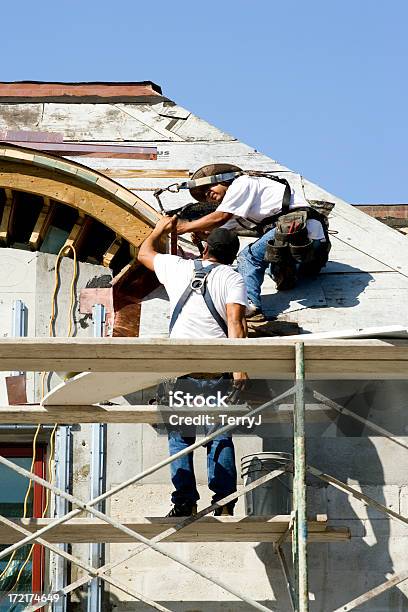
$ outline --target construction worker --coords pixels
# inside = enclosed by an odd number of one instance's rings
[[[238,256],[238,270],[242,275],[246,283],[249,305],[248,318],[263,321],[261,297],[261,288],[265,273],[269,266],[278,290],[290,289],[294,287],[298,276],[315,276],[327,262],[330,244],[327,228],[324,217],[309,205],[301,190],[292,190],[287,180],[274,176],[267,176],[260,173],[244,173],[239,167],[229,164],[211,164],[201,168],[193,174],[189,183],[198,182],[189,189],[192,197],[201,202],[205,201],[218,205],[215,211],[191,222],[178,222],[177,234],[206,232],[220,226],[231,229],[256,229],[261,237],[255,242],[244,249]]]
[[[141,245],[138,256],[139,261],[156,274],[168,293],[171,311],[170,338],[246,338],[245,312],[247,304],[245,285],[241,275],[229,266],[235,259],[239,249],[239,240],[233,232],[222,228],[216,229],[209,234],[201,260],[185,260],[178,256],[159,253],[159,246],[164,236],[176,228],[177,218],[163,217],[157,224],[150,236]],[[213,491],[213,503],[236,491],[236,473],[234,447],[231,435],[227,433],[214,438],[207,446],[208,487]],[[196,513],[199,496],[196,485],[192,452],[171,463],[171,478],[175,489],[171,496],[173,507],[168,516],[189,516]],[[232,374],[191,375],[178,378],[172,391],[172,398],[179,391],[201,397],[201,403],[210,396],[224,397],[234,389],[242,386],[247,377],[246,373],[239,372]],[[195,428],[187,430],[173,427],[168,429],[169,449],[171,456],[195,442]],[[235,501],[226,506],[217,508],[214,515],[228,514],[232,516]]]

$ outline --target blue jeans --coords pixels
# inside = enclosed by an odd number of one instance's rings
[[[238,266],[238,270],[244,278],[245,283],[249,300],[259,309],[262,310],[261,293],[261,289],[264,279],[265,273],[269,266],[271,276],[273,276],[273,265],[264,259],[268,241],[273,239],[275,234],[274,228],[267,232],[255,242],[248,246],[240,252],[237,258]],[[322,256],[322,266],[323,264],[327,250],[327,243],[319,240],[312,240],[317,261]]]
[[[207,459],[208,487],[213,493],[212,499],[213,503],[236,491],[237,475],[236,471],[234,447],[230,432],[216,437],[206,445]],[[173,504],[188,503],[195,503],[199,498],[194,471],[193,453],[190,453],[170,463],[171,477],[174,488],[171,498]],[[216,394],[218,390],[225,394],[227,386],[227,379],[208,380],[204,379],[194,379],[189,376],[179,380],[187,383],[187,387],[195,395],[209,395]],[[185,435],[176,428],[168,430],[169,451],[171,456],[193,444],[196,439],[194,427],[191,434]],[[208,427],[206,433],[210,433]]]

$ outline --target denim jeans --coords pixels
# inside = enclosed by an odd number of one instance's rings
[[[213,503],[236,491],[237,475],[236,471],[234,447],[230,432],[216,437],[206,445],[207,461],[208,487],[213,493],[212,499]],[[193,453],[190,453],[170,463],[171,477],[174,488],[171,498],[173,503],[195,503],[199,498],[194,471]],[[182,381],[187,384],[190,391],[196,395],[206,396],[216,394],[219,389],[224,394],[227,388],[225,379],[194,379],[190,377],[184,377],[176,382]],[[174,427],[168,430],[169,451],[171,456],[191,445],[196,441],[195,429],[186,435]],[[209,434],[209,427],[205,433]]]
[[[275,234],[274,228],[267,232],[255,242],[248,246],[240,252],[237,258],[238,266],[238,270],[243,277],[246,287],[249,300],[258,308],[262,311],[261,290],[265,273],[270,267],[270,273],[273,277],[273,265],[264,259],[268,241],[273,239]],[[327,243],[320,240],[313,240],[313,245],[316,256],[316,262],[322,255],[322,266],[324,261],[327,250]]]

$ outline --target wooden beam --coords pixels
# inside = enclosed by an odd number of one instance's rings
[[[103,265],[109,268],[111,264],[113,259],[118,252],[123,242],[122,238],[117,236],[108,248],[104,254],[102,260]]]
[[[44,424],[109,423],[135,423],[157,424],[162,423],[172,414],[178,414],[175,409],[160,408],[154,405],[72,405],[68,406],[64,405],[43,406],[38,404],[0,406],[0,424]],[[262,424],[273,423],[291,423],[293,419],[293,406],[287,404],[279,406],[276,410],[265,409],[262,413]],[[312,423],[318,423],[332,421],[337,415],[336,411],[321,405],[308,405],[306,412],[306,421]],[[215,422],[221,422],[220,414],[231,416],[246,416],[248,408],[229,407],[222,409],[205,409],[205,414],[215,418]],[[190,416],[202,415],[203,411],[195,411],[191,409],[186,413]]]
[[[125,168],[107,168],[99,171],[106,176],[114,178],[189,178],[190,174],[188,169],[155,169],[149,170],[145,169]]]
[[[29,243],[32,250],[38,250],[43,242],[45,235],[50,225],[56,209],[55,204],[50,202],[50,198],[45,196],[43,199],[44,203],[29,240]]]
[[[117,144],[106,145],[106,144],[59,142],[23,141],[14,140],[7,143],[23,147],[27,149],[32,149],[55,155],[66,156],[79,156],[103,158],[123,158],[149,160],[157,160],[157,147],[140,146]]]
[[[9,233],[11,226],[13,215],[13,211],[14,199],[12,190],[9,188],[5,188],[6,197],[3,209],[2,216],[0,224],[0,242],[3,246],[7,246],[9,239]]]
[[[92,220],[90,217],[86,217],[84,213],[80,213],[78,218],[65,242],[64,247],[66,250],[67,254],[73,253],[72,252],[70,247],[74,247],[79,257],[81,245],[83,244],[92,224]]]
[[[111,180],[100,175],[92,176],[92,170],[86,171],[90,176],[86,185],[82,182],[79,175],[59,174],[54,168],[50,169],[23,163],[16,163],[1,161],[0,166],[0,187],[36,194],[69,205],[90,216],[112,229],[117,235],[121,236],[130,243],[138,247],[150,233],[159,215],[144,202],[120,186],[116,184],[116,193],[104,193],[105,187],[112,190]],[[64,162],[59,163],[69,166],[69,162]],[[148,215],[152,220],[146,220]]]
[[[276,542],[279,538],[288,528],[290,517],[285,515],[278,515],[270,517],[205,517],[180,531],[171,535],[166,541],[174,542]],[[53,543],[89,543],[93,542],[114,543],[134,543],[134,539],[99,519],[76,518],[56,527],[45,535],[44,539]],[[127,518],[117,517],[127,527],[150,539],[156,536],[167,528],[175,526],[181,519],[156,517],[148,518],[136,517]],[[327,522],[323,520],[309,520],[308,525],[310,542],[343,542],[350,539],[350,533],[348,528],[332,528],[327,526]],[[33,533],[37,530],[52,523],[54,519],[15,519],[13,522],[24,527]],[[10,545],[22,538],[20,534],[1,524],[0,529],[0,540],[3,544]]]
[[[39,371],[75,371],[158,372],[217,372],[246,370],[253,376],[265,378],[289,377],[294,375],[294,340],[274,338],[256,339],[184,340],[128,338],[96,338],[4,338],[0,340],[0,370]],[[306,374],[311,378],[316,376],[328,378],[356,378],[376,375],[380,378],[408,378],[408,340],[329,340],[309,341],[305,340],[305,362]]]

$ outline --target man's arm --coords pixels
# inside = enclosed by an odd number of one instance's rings
[[[235,303],[226,304],[228,331],[228,338],[247,338],[247,328],[245,315],[246,307],[243,305]],[[233,372],[234,383],[239,383],[248,379],[248,376],[246,372]]]
[[[179,222],[177,226],[177,234],[183,234],[189,232],[209,231],[226,223],[233,216],[232,213],[224,212],[217,210],[194,221],[188,222]]]
[[[169,234],[175,227],[177,223],[177,216],[169,217],[165,216],[159,220],[151,234],[145,240],[140,247],[138,254],[138,261],[142,263],[147,268],[152,271],[154,271],[154,258],[159,252],[159,244],[164,234]]]

